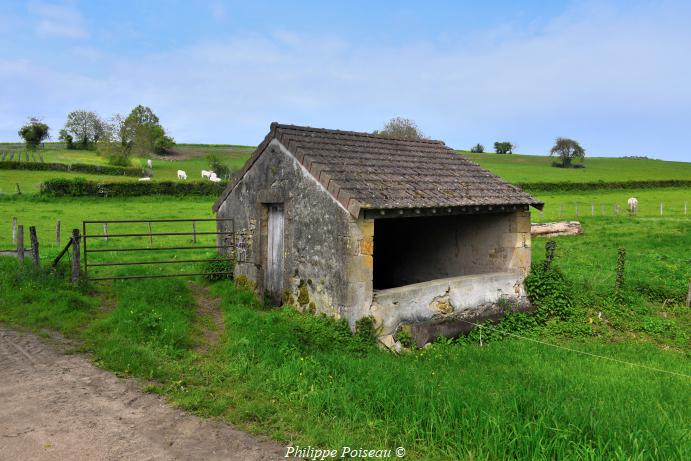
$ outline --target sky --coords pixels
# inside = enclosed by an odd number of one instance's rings
[[[496,140],[517,143],[517,152],[546,155],[557,137],[576,138],[591,156],[637,155],[672,160],[691,161],[688,139],[691,126],[691,4],[687,1],[385,1],[158,1],[25,1],[1,0],[0,5],[0,141],[18,141],[17,130],[29,116],[39,116],[48,124],[55,139],[69,111],[80,109],[93,110],[106,119],[116,113],[126,114],[139,103],[151,107],[177,142],[258,145],[274,122],[368,132],[381,128],[387,120],[398,115],[415,121],[427,136],[459,149],[479,143],[490,149]]]

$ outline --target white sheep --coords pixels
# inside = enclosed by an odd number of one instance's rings
[[[147,163],[148,168],[152,168],[153,166],[152,161],[153,160],[149,159],[148,158]]]
[[[185,171],[181,170],[177,170],[177,177],[178,179],[182,179],[186,180],[187,179],[187,175]]]
[[[636,214],[637,211],[638,201],[635,197],[630,197],[627,202],[629,210],[632,214]]]
[[[220,178],[214,174],[213,175],[209,177],[209,180],[212,182],[216,182],[214,183],[221,182],[221,178]]]
[[[215,175],[216,174],[212,171],[205,170],[201,170],[201,177],[204,178],[209,178],[213,175]]]
[[[149,181],[152,179],[149,177],[141,177],[143,178],[139,178],[138,181]]]

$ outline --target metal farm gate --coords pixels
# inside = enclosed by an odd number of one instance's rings
[[[147,274],[127,275],[99,274],[89,275],[90,269],[93,273],[96,268],[131,266],[151,266],[181,264],[190,264],[228,261],[228,257],[196,258],[183,256],[180,260],[176,257],[164,259],[155,257],[138,259],[129,259],[133,253],[150,254],[169,252],[188,254],[213,249],[226,249],[235,247],[233,218],[204,218],[202,219],[160,219],[138,220],[95,220],[83,221],[82,232],[83,252],[83,275],[90,280],[112,280],[209,275],[226,275],[232,273],[225,271],[201,271],[168,273],[164,274],[151,272]],[[108,227],[120,227],[125,224],[128,228],[144,226],[148,227],[148,232],[133,232],[127,229],[121,233],[108,233]],[[178,242],[171,245],[154,245],[155,241],[166,240],[161,238],[174,237]],[[203,230],[198,232],[197,224],[212,222],[215,224],[213,231]],[[198,240],[211,235],[215,235],[217,241],[210,245],[208,241],[198,243]],[[162,224],[172,225],[174,229],[167,229],[162,232],[154,232],[156,227],[161,227]],[[184,223],[191,224],[188,231],[181,229]],[[111,244],[113,240],[117,242],[125,242],[125,245]],[[224,223],[227,230],[223,230],[219,223]],[[134,240],[135,244],[128,244],[128,240]],[[190,237],[190,240],[180,241],[185,237]],[[141,243],[148,240],[148,245]]]

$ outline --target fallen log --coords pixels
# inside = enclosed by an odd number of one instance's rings
[[[569,235],[577,235],[582,233],[582,228],[580,222],[576,221],[560,221],[562,222],[540,223],[531,223],[531,236],[551,237]]]

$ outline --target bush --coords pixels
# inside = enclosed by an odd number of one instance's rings
[[[92,174],[120,176],[125,176],[140,177],[145,173],[142,168],[126,168],[111,166],[74,163],[76,164],[50,163],[30,162],[8,161],[0,161],[0,169],[15,170],[48,171],[57,171],[76,172]]]
[[[536,310],[535,314],[539,320],[543,321],[555,316],[562,319],[566,319],[572,315],[574,306],[572,300],[571,287],[559,269],[553,267],[546,269],[543,265],[537,264],[533,264],[531,271],[524,281],[529,300],[536,306]]]
[[[484,153],[485,148],[484,147],[483,145],[478,143],[470,149],[470,152],[475,153]]]
[[[208,273],[203,276],[205,280],[210,281],[229,280],[233,280],[234,261],[229,258],[227,258],[220,261],[210,261],[205,263],[203,272]]]
[[[220,158],[217,155],[211,154],[206,157],[210,170],[216,173],[217,176],[222,179],[230,179],[230,169],[228,166],[221,162]]]
[[[359,338],[363,343],[368,344],[375,344],[377,340],[378,334],[374,318],[370,316],[360,318],[360,319],[355,322],[355,337]]]
[[[579,183],[573,182],[552,182],[518,183],[517,185],[525,190],[546,192],[555,191],[575,191],[598,190],[625,189],[648,189],[668,187],[691,187],[691,180],[650,180],[646,181],[603,182],[605,181]]]
[[[36,149],[45,139],[49,138],[49,126],[37,118],[31,117],[27,123],[21,127],[18,131],[19,136],[25,140],[28,149]]]
[[[108,156],[108,163],[113,166],[118,166],[127,167],[131,165],[130,157],[124,152],[119,152],[117,153],[113,153]]]
[[[127,197],[151,195],[198,196],[219,196],[225,187],[223,183],[202,182],[174,182],[170,181],[154,182],[119,182],[105,183],[90,181],[83,178],[67,179],[57,178],[48,180],[41,184],[40,191],[41,195],[56,196],[87,196],[110,197]]]
[[[510,142],[495,142],[494,144],[495,152],[498,154],[512,154],[514,149],[516,148],[516,146]]]

